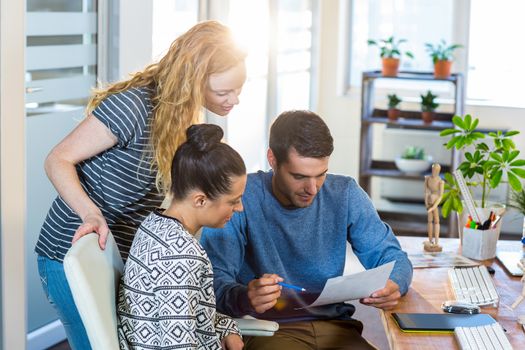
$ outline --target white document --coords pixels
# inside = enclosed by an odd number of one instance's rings
[[[305,307],[312,307],[336,303],[368,297],[374,292],[380,289],[384,288],[396,261],[392,261],[376,268],[349,275],[341,276],[329,279],[326,284],[319,297],[311,304]]]

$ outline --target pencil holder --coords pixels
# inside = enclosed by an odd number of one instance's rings
[[[496,255],[496,249],[499,236],[499,231],[497,228],[486,230],[481,230],[469,228],[464,228],[462,238],[462,255],[468,258],[478,260],[482,260],[494,258]]]
[[[487,208],[483,208],[477,207],[475,208],[478,214],[484,219],[489,218],[491,211],[496,215],[501,217],[497,224],[495,228],[496,228],[499,234],[501,227],[503,217],[506,210],[506,206],[504,204],[488,202],[487,204]],[[456,213],[458,220],[458,227],[459,237],[462,242],[462,238],[463,230],[468,220],[469,214],[468,210],[464,210],[461,214]],[[462,203],[464,208],[467,206],[463,200]]]

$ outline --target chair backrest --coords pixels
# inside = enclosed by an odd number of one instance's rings
[[[123,262],[113,236],[109,233],[105,250],[101,250],[98,244],[98,234],[92,233],[82,237],[71,247],[64,259],[64,270],[76,305],[84,325],[93,350],[105,350],[118,349],[116,298],[120,277],[123,271]],[[272,336],[279,327],[278,323],[272,321],[260,320],[250,317],[235,319],[242,334],[249,336]]]
[[[116,298],[119,280],[123,270],[124,265],[114,238],[109,233],[105,250],[101,250],[98,243],[98,234],[92,233],[82,237],[71,247],[64,259],[64,270],[76,305],[84,325],[93,350],[105,350],[118,349]]]

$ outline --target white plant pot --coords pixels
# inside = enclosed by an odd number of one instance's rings
[[[396,167],[401,171],[408,174],[420,174],[426,171],[430,166],[432,162],[432,157],[428,156],[427,159],[405,159],[398,156],[395,160]]]

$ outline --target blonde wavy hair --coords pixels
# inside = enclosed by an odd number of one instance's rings
[[[152,87],[155,93],[151,100],[154,106],[151,127],[150,150],[154,155],[151,167],[157,169],[156,184],[158,190],[167,193],[171,184],[170,168],[173,156],[179,145],[185,141],[187,128],[191,125],[200,122],[201,108],[205,103],[205,93],[210,75],[227,71],[237,65],[245,59],[246,53],[236,43],[229,28],[216,21],[205,21],[194,26],[174,41],[166,54],[159,62],[148,65],[143,71],[133,74],[130,79],[112,84],[103,88],[95,89],[88,105],[86,113],[90,114],[106,97],[134,87]]]

